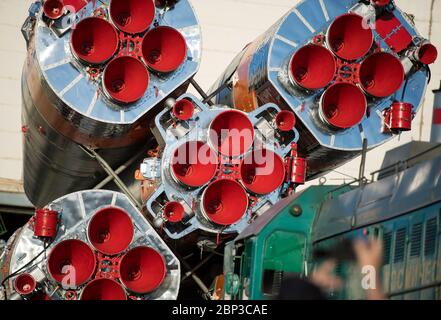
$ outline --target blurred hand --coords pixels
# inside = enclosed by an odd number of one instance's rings
[[[322,291],[328,292],[331,291],[337,291],[341,289],[342,285],[342,281],[339,277],[334,274],[334,272],[336,265],[336,260],[326,260],[316,268],[314,270],[310,278],[311,282],[322,289]]]
[[[383,262],[383,245],[382,241],[376,238],[370,238],[367,240],[358,240],[353,243],[355,253],[357,258],[357,262],[360,269],[363,273],[364,268],[369,267],[373,267],[375,271],[374,287],[367,289],[367,300],[380,300],[387,299],[382,289],[382,284],[380,279],[381,269]]]
[[[379,272],[383,262],[383,246],[382,241],[376,238],[370,238],[367,240],[358,240],[354,242],[354,250],[357,257],[357,261],[360,268],[367,266],[373,266]]]

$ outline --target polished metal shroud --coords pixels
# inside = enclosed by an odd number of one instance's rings
[[[67,195],[51,203],[48,208],[61,211],[61,216],[56,237],[47,250],[47,255],[50,254],[52,248],[62,241],[70,239],[78,239],[90,244],[87,235],[87,226],[94,213],[103,208],[113,206],[123,209],[131,217],[134,227],[134,237],[127,251],[138,246],[148,246],[158,251],[165,260],[167,273],[164,281],[158,289],[151,293],[137,296],[139,299],[148,300],[154,299],[159,300],[167,300],[176,299],[179,291],[180,283],[180,262],[153,228],[128,199],[125,195],[117,192],[101,190],[87,190]],[[4,252],[0,259],[1,270],[7,271],[0,275],[0,280],[23,267],[43,250],[43,242],[39,239],[34,237],[34,233],[30,221],[12,236],[8,242]],[[29,267],[22,271],[31,274],[44,289],[51,299],[58,300],[64,300],[66,291],[53,281],[47,270],[47,256],[42,255]],[[20,299],[13,288],[14,276],[5,283],[9,299]],[[77,294],[78,298],[84,285],[78,288]]]
[[[317,35],[325,36],[331,23],[339,16],[348,12],[353,12],[365,17],[367,21],[372,21],[376,13],[374,6],[355,0],[304,0],[292,9],[272,26],[268,31],[246,47],[232,62],[211,88],[212,92],[223,85],[230,83],[216,95],[214,102],[229,105],[243,110],[243,106],[235,105],[233,90],[240,72],[248,76],[247,90],[256,96],[259,105],[271,102],[278,104],[282,109],[294,110],[298,120],[296,127],[300,132],[299,152],[308,159],[308,178],[312,179],[329,171],[352,159],[362,152],[363,138],[367,139],[368,149],[372,149],[393,138],[394,134],[383,131],[383,111],[391,106],[394,100],[409,102],[414,106],[414,112],[417,112],[424,99],[429,77],[429,68],[425,67],[407,75],[407,79],[396,93],[383,99],[370,99],[368,106],[369,116],[365,116],[358,125],[346,130],[332,131],[317,120],[318,103],[324,90],[309,92],[293,87],[290,83],[288,71],[288,64],[294,53],[306,44],[311,43]],[[393,14],[412,37],[415,45],[423,39],[408,16],[393,4]],[[380,45],[382,51],[390,53],[401,59],[406,57],[397,55],[373,28],[374,42]],[[247,73],[242,70],[248,68]]]
[[[208,106],[191,94],[184,94],[177,100],[186,99],[191,101],[195,107],[195,115],[188,121],[173,122],[170,108],[164,109],[155,119],[155,124],[152,130],[162,149],[161,158],[146,158],[140,171],[146,179],[158,179],[159,183],[157,189],[149,198],[145,204],[148,212],[158,224],[164,224],[162,228],[171,239],[180,239],[197,230],[213,234],[224,234],[239,233],[252,222],[252,218],[261,214],[280,200],[286,190],[287,184],[283,184],[273,192],[263,195],[255,195],[256,203],[248,209],[239,221],[229,226],[221,226],[210,221],[203,212],[201,201],[202,194],[209,183],[198,188],[190,189],[177,182],[170,171],[172,155],[177,148],[189,141],[201,141],[211,145],[208,138],[209,128],[212,121],[216,116],[223,112],[232,109],[223,105]],[[280,109],[276,104],[269,103],[255,110],[247,115],[254,127],[255,132],[254,145],[263,147],[274,152],[283,159],[291,153],[291,144],[298,142],[299,134],[296,129],[291,130],[286,139],[282,140],[277,134],[274,119]],[[186,218],[180,225],[167,223],[163,219],[163,201],[177,201],[184,205]],[[240,159],[252,152],[252,146]],[[253,196],[252,192],[248,192],[249,196]]]
[[[175,71],[165,74],[150,73],[149,88],[141,99],[132,104],[121,106],[108,99],[101,89],[102,74],[93,81],[86,69],[71,53],[70,42],[73,25],[83,19],[91,16],[98,10],[108,16],[109,0],[90,2],[80,10],[62,21],[68,24],[57,29],[57,22],[50,26],[46,22],[39,2],[31,7],[30,16],[23,27],[23,32],[28,42],[28,56],[24,68],[22,80],[23,111],[22,115],[23,129],[25,133],[24,146],[24,186],[26,194],[34,205],[42,206],[67,193],[93,187],[104,175],[103,170],[95,160],[85,153],[78,145],[84,145],[96,148],[101,156],[113,167],[117,166],[127,160],[136,149],[144,145],[149,136],[148,121],[157,113],[162,101],[167,97],[180,95],[187,89],[190,80],[198,70],[201,58],[201,33],[197,18],[188,0],[182,0],[170,7],[156,10],[156,15],[152,26],[170,26],[178,30],[187,42],[187,56],[184,63]]]

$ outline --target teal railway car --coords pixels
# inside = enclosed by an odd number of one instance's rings
[[[312,253],[317,249],[333,248],[343,239],[376,236],[383,240],[384,248],[384,260],[381,275],[385,293],[392,299],[441,299],[441,145],[413,142],[387,153],[377,179],[356,187],[346,186],[314,186],[283,200],[258,218],[233,241],[226,245],[224,261],[224,283],[223,298],[228,299],[276,299],[282,281],[287,274],[294,273],[307,277],[317,262]],[[361,273],[354,263],[342,262],[337,265],[336,271],[345,282],[341,290],[329,293],[330,299],[364,299],[366,294],[361,285]]]

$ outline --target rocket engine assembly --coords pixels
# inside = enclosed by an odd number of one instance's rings
[[[212,91],[222,88],[216,95],[215,102],[230,105],[237,109],[249,112],[266,103],[275,103],[285,110],[293,110],[298,120],[296,126],[300,135],[298,146],[299,154],[307,158],[308,178],[312,178],[342,164],[360,154],[365,138],[369,150],[391,139],[398,132],[410,130],[411,122],[424,97],[430,73],[428,65],[437,59],[437,49],[421,36],[416,29],[410,16],[399,10],[393,1],[321,0],[305,0],[290,11],[263,35],[244,48],[214,85]]]
[[[24,186],[26,194],[33,204],[40,207],[57,198],[70,192],[91,188],[104,176],[104,172],[98,163],[81,146],[92,148],[113,167],[121,164],[141,146],[145,145],[149,135],[148,120],[159,112],[158,107],[168,97],[176,97],[185,92],[191,79],[198,70],[201,54],[201,35],[197,19],[188,1],[118,0],[93,1],[89,0],[46,0],[34,2],[30,10],[30,15],[23,27],[23,33],[28,43],[28,55],[22,78],[24,150]]]
[[[140,172],[143,179],[156,180],[157,190],[146,200],[146,207],[155,220],[156,226],[161,226],[168,236],[173,239],[179,239],[196,230],[207,233],[218,234],[239,233],[259,215],[279,201],[294,185],[304,183],[305,173],[304,159],[296,156],[296,144],[299,138],[298,132],[294,129],[295,117],[292,112],[282,111],[274,104],[266,104],[247,114],[221,105],[209,107],[192,95],[186,94],[175,100],[170,98],[166,103],[167,107],[156,117],[152,130],[160,144],[162,151],[159,157],[148,158],[143,162]]]
[[[6,288],[6,294],[9,299],[52,300],[144,300],[149,299],[168,300],[177,298],[180,284],[180,264],[178,260],[138,210],[133,206],[125,195],[111,191],[83,191],[73,193],[56,200],[43,209],[38,209],[33,219],[14,235],[8,242],[5,253],[0,262],[2,266],[2,283]]]

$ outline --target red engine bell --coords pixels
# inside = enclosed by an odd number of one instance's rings
[[[34,236],[44,238],[49,238],[53,239],[56,235],[57,231],[58,217],[58,212],[53,210],[45,209],[36,209],[34,219]]]
[[[62,0],[46,0],[44,3],[43,8],[44,14],[49,18],[54,20],[58,19],[63,15],[64,9],[64,4]]]
[[[14,287],[17,293],[18,293],[22,296],[26,297],[29,296],[34,293],[34,292],[36,288],[36,281],[33,276],[27,273],[25,273],[16,277],[14,281]]]
[[[186,99],[183,99],[178,101],[173,105],[172,112],[173,116],[179,120],[185,121],[190,119],[193,116],[195,108],[192,102],[191,101]]]
[[[389,4],[391,0],[371,0],[371,3],[375,6],[379,7],[383,7]]]
[[[411,126],[413,117],[413,105],[409,103],[395,101],[389,109],[385,111],[385,124],[388,129],[392,131],[407,131],[411,130]]]
[[[180,222],[184,218],[185,212],[185,210],[182,204],[178,202],[174,201],[167,203],[164,208],[164,215],[167,219],[169,222],[174,223]]]

